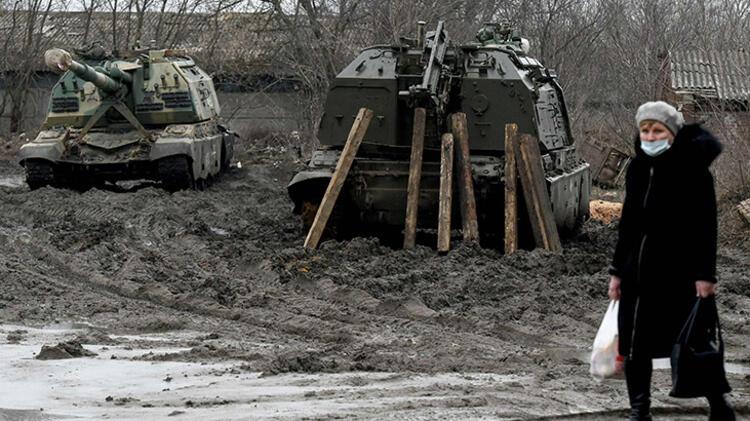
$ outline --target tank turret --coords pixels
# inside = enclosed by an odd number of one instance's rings
[[[132,82],[132,77],[127,73],[121,71],[116,67],[109,70],[120,80],[115,80],[111,76],[84,63],[80,63],[72,59],[71,55],[67,51],[60,49],[50,49],[45,52],[45,62],[50,69],[54,71],[61,72],[71,71],[81,79],[92,83],[98,88],[107,93],[115,93],[124,88],[123,82],[128,83]]]

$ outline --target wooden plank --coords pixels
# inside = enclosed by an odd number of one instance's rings
[[[452,201],[453,158],[454,140],[452,134],[447,133],[442,135],[441,155],[440,178],[439,203],[438,236],[438,241],[437,248],[439,253],[444,253],[450,250],[451,213]]]
[[[361,108],[353,124],[338,162],[316,214],[315,218],[305,241],[304,248],[313,249],[317,248],[331,214],[334,208],[337,199],[342,189],[359,147],[365,135],[373,115],[372,111],[365,108]]]
[[[422,167],[424,138],[426,119],[426,112],[425,108],[418,108],[414,109],[413,130],[410,163],[407,191],[407,201],[403,249],[411,249],[415,248],[419,198]]]
[[[518,249],[517,198],[517,178],[516,157],[518,145],[517,132],[517,124],[505,124],[505,138],[504,193],[504,201],[505,205],[504,212],[504,253],[507,255],[514,253]]]
[[[737,207],[740,213],[746,221],[748,223],[750,223],[750,199],[745,199],[747,200],[742,201]]]
[[[474,191],[472,172],[472,168],[470,160],[469,139],[466,115],[463,113],[457,113],[452,115],[452,130],[456,151],[456,159],[458,175],[459,197],[463,228],[464,241],[469,242],[478,241],[479,237],[476,202]]]
[[[517,157],[517,165],[520,176],[524,197],[534,236],[537,246],[553,251],[561,251],[562,249],[546,184],[538,142],[535,137],[527,134],[521,134],[519,138],[519,145]]]

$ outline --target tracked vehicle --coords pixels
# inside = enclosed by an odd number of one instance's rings
[[[504,178],[504,128],[507,123],[517,123],[519,132],[534,135],[539,141],[548,189],[557,225],[563,232],[573,230],[587,217],[590,188],[589,165],[576,154],[563,95],[555,73],[527,54],[528,42],[507,24],[487,24],[479,32],[475,41],[459,46],[452,45],[442,23],[438,24],[436,31],[425,33],[424,23],[420,22],[416,39],[402,38],[400,45],[376,46],[364,49],[332,82],[318,132],[321,147],[314,152],[307,168],[294,176],[288,186],[288,192],[303,220],[309,225],[328,184],[357,111],[361,106],[373,110],[375,117],[370,125],[336,205],[333,233],[400,232],[404,225],[414,107],[427,107],[427,120],[419,206],[418,228],[429,233],[437,224],[440,148],[440,134],[450,132],[449,114],[461,112],[467,115],[473,180],[478,212],[478,221],[483,244],[498,245],[503,232]],[[528,218],[521,215],[519,229],[528,233]],[[454,210],[453,227],[460,228],[459,212]]]
[[[232,155],[235,135],[217,122],[220,108],[212,80],[191,58],[166,50],[146,50],[135,53],[130,58],[113,58],[100,48],[81,54],[80,62],[73,59],[70,53],[60,49],[47,50],[44,59],[50,68],[63,73],[52,92],[47,116],[39,135],[32,141],[22,146],[18,156],[19,163],[25,167],[27,183],[33,189],[48,185],[65,188],[83,189],[107,182],[137,179],[159,180],[165,188],[172,191],[202,185],[228,168]]]

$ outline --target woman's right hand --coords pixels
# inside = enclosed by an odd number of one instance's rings
[[[610,278],[608,293],[609,298],[612,300],[620,300],[620,288],[621,280],[618,276],[612,275]]]

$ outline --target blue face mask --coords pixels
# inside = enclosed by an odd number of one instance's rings
[[[649,142],[647,141],[641,141],[640,145],[643,152],[652,157],[658,156],[670,148],[669,139],[662,139]]]

